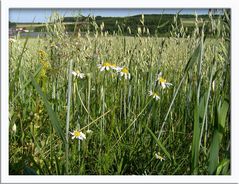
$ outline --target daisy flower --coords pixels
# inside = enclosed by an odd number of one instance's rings
[[[73,74],[76,78],[77,77],[81,79],[85,78],[85,74],[83,73],[78,72],[80,71],[72,71],[72,76]]]
[[[166,159],[162,157],[159,152],[157,153],[155,153],[156,160],[157,159],[161,161],[165,160]]]
[[[112,69],[112,64],[111,64],[107,62],[102,63],[104,64],[99,64],[98,67],[100,70],[101,71],[107,70],[108,71],[111,67]]]
[[[69,133],[72,135],[72,139],[78,138],[76,139],[82,140],[86,139],[86,138],[85,134],[80,131],[76,130],[74,131]]]
[[[164,89],[167,87],[172,86],[172,84],[167,82],[166,79],[165,80],[162,76],[162,74],[161,71],[158,75],[156,82],[157,81],[158,81],[161,87]]]
[[[149,92],[149,96],[152,96],[157,102],[160,98],[159,95],[156,93],[150,90]]]
[[[128,68],[124,67],[119,69],[120,75],[122,78],[124,76],[126,80],[129,79],[130,79],[130,74],[128,70]]]

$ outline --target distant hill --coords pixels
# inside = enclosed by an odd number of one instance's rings
[[[145,14],[144,17],[144,22],[142,19],[142,15],[138,15],[125,17],[107,17],[97,16],[93,18],[91,17],[80,16],[80,17],[63,17],[63,23],[66,27],[66,31],[70,32],[77,31],[80,29],[82,33],[86,32],[87,30],[94,31],[98,27],[97,29],[101,29],[103,32],[107,32],[112,35],[115,32],[119,32],[123,35],[132,35],[132,36],[137,34],[139,28],[143,29],[144,26],[152,36],[156,34],[162,36],[169,35],[170,30],[172,30],[172,25],[175,24],[175,14]],[[176,21],[178,25],[182,25],[185,27],[187,27],[188,33],[192,32],[195,22],[195,15],[179,15]],[[9,22],[9,26],[23,27],[27,29],[39,32],[40,31],[45,31],[45,25],[42,23],[15,23]],[[208,15],[198,15],[199,25],[200,27],[200,22],[204,21],[206,22],[209,20]],[[210,32],[209,31],[206,26],[206,33]]]
[[[132,36],[133,35],[137,34],[138,27],[142,27],[142,23],[140,22],[141,18],[142,15],[134,15],[136,16],[122,17],[106,17],[96,16],[95,18],[95,22],[100,26],[103,22],[104,24],[104,31],[107,31],[112,34],[113,32],[118,30],[118,25],[119,25],[121,29],[123,34],[128,34],[128,28],[130,28]],[[168,34],[168,33],[171,29],[171,25],[173,24],[175,15],[173,14],[161,14],[163,15],[155,14],[146,14],[148,15],[144,15],[144,24],[146,28],[148,28],[149,32],[152,34],[158,33],[159,34]],[[88,24],[90,19],[89,17],[65,17],[63,21],[64,22],[79,22],[80,28],[83,32],[88,29],[90,28],[90,30],[94,30],[94,27]],[[180,15],[178,20],[181,25],[182,22],[182,24],[186,23],[188,24],[184,24],[190,29],[189,30],[194,26],[195,16],[193,15]],[[208,15],[200,15],[199,14],[198,19],[208,20]],[[68,26],[68,30],[73,31],[74,29],[74,25],[70,25],[72,26]]]

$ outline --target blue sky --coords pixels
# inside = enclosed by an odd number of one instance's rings
[[[105,16],[119,17],[136,15],[137,14],[161,14],[162,12],[170,14],[174,14],[178,12],[180,10],[178,9],[127,9],[10,9],[10,21],[13,22],[47,22],[49,16],[51,15],[53,11],[58,11],[61,15],[66,16],[72,16],[80,14],[84,15]],[[183,9],[181,13],[182,14],[194,14],[195,12],[198,14],[206,14],[208,13],[208,9]]]

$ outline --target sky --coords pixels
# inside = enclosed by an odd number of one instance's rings
[[[164,13],[169,14],[173,14],[177,13],[180,9],[10,9],[10,13],[9,18],[11,22],[47,22],[50,15],[55,11],[59,13],[63,16],[75,16],[80,14],[85,16],[89,15],[100,16],[105,16],[118,17],[131,16],[139,14],[159,14]],[[180,14],[195,14],[195,11],[198,15],[201,14],[206,14],[208,13],[208,9],[183,9]]]

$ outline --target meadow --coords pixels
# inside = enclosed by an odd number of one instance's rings
[[[59,16],[54,15],[55,23],[46,25],[48,37],[28,38],[18,37],[9,39],[9,161],[10,167],[9,174],[72,175],[230,175],[230,16],[226,13],[214,19],[212,14],[210,20],[198,27],[196,19],[193,34],[187,34],[186,28],[177,23],[177,14],[169,37],[159,37],[152,34],[144,25],[144,17],[142,16],[137,35],[131,36],[123,36],[120,25],[113,35],[108,34],[104,30],[104,24],[98,25],[92,21],[95,31],[82,33],[77,29],[74,35],[66,32]],[[203,33],[206,26],[211,28],[213,36],[208,37]]]

